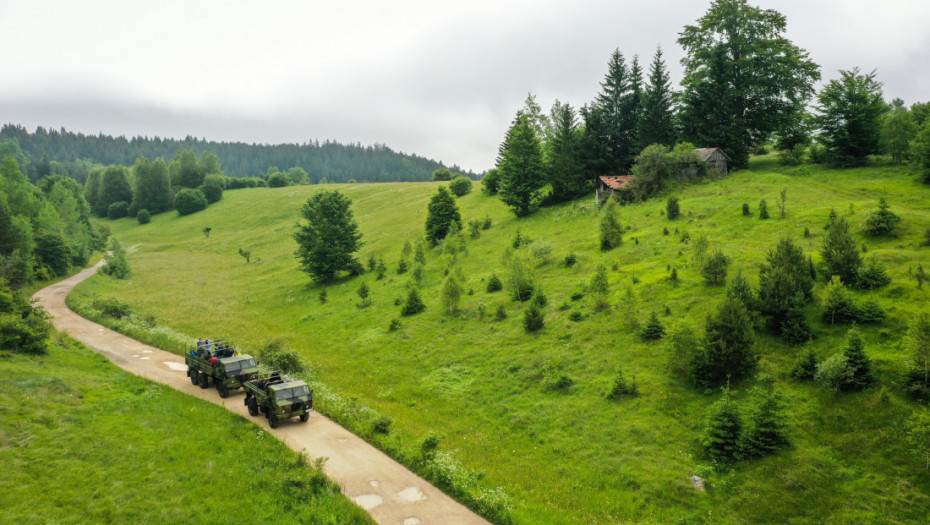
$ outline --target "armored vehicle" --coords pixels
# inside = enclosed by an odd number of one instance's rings
[[[281,420],[286,420],[296,416],[303,422],[308,421],[310,413],[313,409],[313,391],[305,381],[282,378],[276,373],[269,377],[245,381],[243,385],[246,395],[244,403],[248,408],[249,414],[254,417],[264,412],[271,428],[277,428]]]

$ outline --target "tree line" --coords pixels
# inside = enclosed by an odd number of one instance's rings
[[[218,157],[228,176],[235,178],[260,176],[273,166],[299,166],[307,172],[310,182],[347,182],[351,179],[362,182],[428,181],[435,170],[444,167],[442,163],[416,155],[397,152],[384,145],[342,144],[331,140],[288,144],[250,144],[239,142],[218,142],[188,136],[183,139],[112,136],[102,134],[92,135],[38,127],[32,134],[21,125],[7,124],[0,128],[0,142],[16,142],[25,154],[18,160],[23,171],[34,181],[51,174],[67,175],[84,184],[92,165],[132,165],[137,158],[172,158],[179,150],[210,151]],[[453,166],[453,171],[464,172],[460,168]],[[0,150],[0,157],[10,153]]]
[[[899,98],[886,104],[875,72],[863,73],[857,68],[842,71],[817,94],[814,84],[820,80],[820,69],[807,53],[785,37],[786,18],[778,12],[751,6],[744,0],[716,0],[697,22],[682,29],[677,42],[685,51],[683,80],[679,91],[673,90],[661,47],[657,50],[645,76],[637,55],[629,61],[619,49],[612,53],[597,98],[577,109],[557,99],[546,115],[531,93],[517,113],[500,146],[495,168],[483,178],[486,193],[497,194],[521,217],[541,206],[591,194],[597,176],[636,174],[639,198],[659,190],[664,180],[695,164],[694,146],[721,148],[730,158],[732,168],[747,168],[750,154],[777,148],[785,165],[807,161],[841,167],[865,165],[870,155],[885,153],[896,163],[912,160],[922,171],[925,182],[930,182],[930,103],[915,103],[908,109]]]

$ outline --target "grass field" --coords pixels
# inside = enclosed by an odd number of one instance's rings
[[[321,186],[228,191],[221,202],[194,216],[159,215],[143,227],[128,219],[112,222],[113,232],[129,250],[133,276],[125,282],[99,276],[79,286],[73,298],[112,295],[182,334],[224,337],[247,349],[280,337],[300,352],[318,379],[364,412],[392,418],[391,435],[379,444],[400,456],[412,454],[430,431],[444,436],[439,448],[450,451],[490,487],[501,486],[510,496],[517,523],[602,523],[625,522],[688,523],[895,523],[924,521],[930,512],[930,481],[904,441],[902,424],[914,408],[897,386],[907,359],[899,343],[912,316],[926,306],[930,287],[919,290],[908,272],[918,264],[927,265],[930,249],[918,246],[930,221],[930,190],[901,168],[880,167],[835,171],[807,166],[782,171],[771,158],[756,159],[752,168],[720,180],[695,183],[671,192],[680,198],[682,217],[670,222],[663,216],[664,198],[621,208],[621,221],[629,227],[622,246],[605,254],[598,249],[598,213],[591,198],[542,210],[527,219],[516,219],[497,199],[475,192],[458,199],[464,220],[491,218],[494,225],[472,241],[454,263],[438,249],[429,251],[421,287],[427,311],[401,319],[395,300],[405,296],[410,275],[394,273],[404,243],[422,237],[427,203],[438,184],[333,185],[350,197],[363,235],[362,262],[372,253],[385,257],[390,272],[383,281],[368,273],[326,287],[328,302],[319,302],[320,287],[298,270],[292,234],[300,206]],[[637,333],[651,312],[657,312],[667,327],[683,323],[699,330],[705,317],[724,295],[723,288],[705,285],[683,236],[701,233],[733,258],[729,274],[741,270],[754,284],[766,252],[783,235],[790,235],[817,261],[829,210],[833,208],[857,226],[875,208],[880,194],[903,219],[899,237],[885,240],[858,238],[887,268],[893,284],[871,294],[890,314],[884,325],[865,329],[866,350],[878,369],[879,385],[861,393],[836,395],[819,386],[791,381],[788,372],[805,347],[790,347],[759,330],[760,370],[773,373],[789,404],[793,447],[771,457],[718,469],[702,456],[698,443],[707,410],[720,392],[698,390],[672,371],[662,342],[644,342]],[[545,330],[533,336],[524,332],[521,318],[526,305],[512,300],[507,292],[485,293],[486,280],[494,273],[505,279],[507,257],[526,258],[548,299]],[[599,263],[610,268],[611,308],[597,312],[590,297],[574,301],[570,297],[588,281]],[[808,315],[817,337],[811,344],[821,359],[842,350],[846,328],[822,324],[813,306]],[[442,313],[438,297],[447,267],[467,278],[460,312],[452,316]],[[619,369],[638,383],[640,396],[612,403],[604,397]],[[513,251],[510,244],[517,231],[553,248],[549,260],[531,255],[532,246]],[[362,281],[371,288],[372,307],[358,308],[356,291]],[[787,216],[780,220],[775,200],[781,188],[787,189]],[[760,221],[755,214],[761,198],[767,199],[772,219]],[[688,478],[695,473],[708,480],[707,492],[695,491]],[[753,382],[734,384],[737,399],[744,397]],[[251,265],[236,253],[239,247],[252,250]],[[568,269],[561,261],[573,252],[579,263]],[[493,314],[502,304],[509,317],[498,322]],[[741,204],[750,204],[754,217],[742,217]],[[387,331],[394,317],[402,321],[401,330]],[[892,393],[886,402],[877,394],[884,385]],[[677,268],[679,281],[669,280],[670,267]],[[577,310],[584,318],[576,323],[568,317]],[[574,384],[559,389],[563,375]]]
[[[66,338],[51,346],[49,353],[41,357],[3,356],[0,364],[0,523],[187,523],[372,523],[367,514],[350,502],[321,472],[306,464],[301,457],[251,423],[220,408],[120,370],[103,357]]]

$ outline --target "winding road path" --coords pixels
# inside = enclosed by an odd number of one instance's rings
[[[357,436],[317,413],[312,413],[308,423],[286,422],[276,429],[270,429],[264,419],[253,419],[261,428],[282,441],[294,450],[306,452],[311,458],[326,457],[325,473],[340,486],[345,494],[367,511],[379,524],[402,525],[435,524],[488,524],[483,519]],[[204,390],[191,384],[186,375],[186,366],[180,356],[149,346],[78,316],[65,305],[65,298],[77,284],[95,274],[102,263],[35,293],[34,298],[51,316],[55,327],[95,351],[105,356],[118,366],[132,373],[221,406],[252,421],[243,403],[241,391],[233,391],[227,399],[221,399],[213,388]]]

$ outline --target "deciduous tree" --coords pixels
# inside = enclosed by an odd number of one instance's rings
[[[881,85],[875,78],[875,71],[862,75],[857,67],[850,71],[840,71],[841,78],[832,80],[818,93],[817,124],[820,130],[820,141],[826,146],[828,159],[833,165],[847,167],[865,164],[869,155],[879,153],[882,118],[888,108],[883,100]]]

